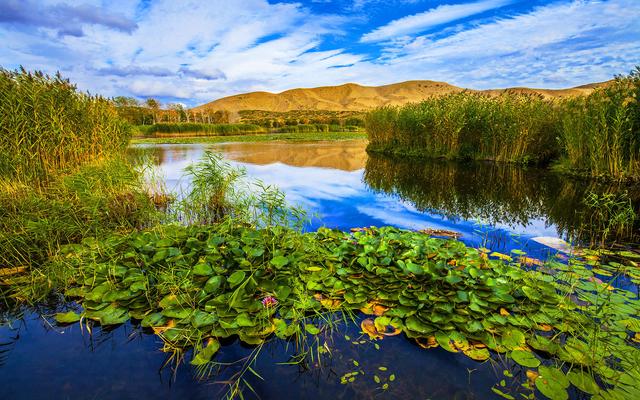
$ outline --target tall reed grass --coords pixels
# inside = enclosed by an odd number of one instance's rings
[[[31,73],[23,69],[11,71],[0,68],[0,152],[0,176],[16,179],[35,185],[41,185],[61,170],[72,167],[119,152],[127,146],[130,135],[127,123],[117,117],[116,112],[108,99],[78,92],[75,86],[58,74],[51,76],[38,72]]]
[[[369,112],[365,121],[370,144],[368,150],[374,152],[439,158],[488,160],[524,163],[555,163],[559,170],[583,175],[621,180],[640,180],[640,66],[628,75],[618,77],[611,83],[595,90],[587,96],[551,100],[535,95],[527,95],[506,92],[496,97],[466,92],[430,98],[420,103],[396,107],[383,107]]]
[[[628,76],[617,77],[610,86],[597,90],[587,97],[578,97],[565,101],[561,120],[560,139],[563,150],[563,156],[559,163],[558,169],[578,172],[598,177],[604,176],[619,179],[640,179],[640,66]]]
[[[540,96],[507,93],[497,97],[491,97],[486,95],[465,92],[438,97],[432,97],[420,103],[407,105],[400,107],[384,107],[370,112],[366,118],[366,125],[370,143],[370,150],[385,152],[452,159],[479,159],[525,163],[534,162],[544,162],[555,155],[554,143],[557,132],[558,109],[555,103],[543,100]]]
[[[127,123],[118,117],[111,102],[103,97],[78,92],[75,86],[58,74],[51,76],[38,72],[29,72],[23,69],[11,71],[0,68],[0,268],[11,266],[38,266],[62,244],[80,242],[84,237],[105,235],[114,231],[128,230],[147,224],[154,211],[153,204],[142,187],[140,177],[133,166],[124,161],[123,154],[130,137],[130,129]]]

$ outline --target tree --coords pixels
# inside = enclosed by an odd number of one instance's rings
[[[150,97],[151,98],[147,98],[145,102],[145,106],[150,109],[152,113],[153,123],[155,124],[157,121],[157,115],[158,111],[160,108],[160,103],[159,101],[155,99]]]

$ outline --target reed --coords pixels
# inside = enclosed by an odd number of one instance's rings
[[[562,126],[560,138],[564,150],[563,155],[556,168],[599,177],[608,177],[620,180],[632,179],[636,180],[640,179],[640,104],[640,66],[634,71],[627,76],[617,77],[611,85],[597,90],[587,97],[579,97],[566,101],[561,121]]]
[[[365,122],[370,143],[368,150],[372,152],[437,158],[486,160],[521,163],[554,164],[555,169],[573,174],[618,180],[640,180],[640,66],[628,75],[617,77],[612,83],[597,89],[587,96],[564,99],[549,100],[537,95],[527,95],[509,92],[494,96],[465,92],[430,98],[420,103],[396,107],[384,107],[368,112]]]
[[[130,137],[130,131],[126,122],[117,117],[116,112],[110,101],[102,97],[78,92],[75,86],[58,74],[51,76],[38,72],[29,72],[23,69],[11,71],[0,68],[0,152],[0,176],[11,179],[16,179],[38,186],[42,186],[60,171],[74,167],[119,152],[125,148]]]
[[[553,143],[557,134],[554,128],[558,113],[555,103],[544,100],[538,96],[507,93],[497,97],[464,92],[438,97],[432,97],[420,103],[407,105],[400,107],[384,107],[370,112],[365,119],[370,142],[370,150],[383,152],[452,159],[468,159],[501,161],[525,163],[543,163],[555,154]]]
[[[258,125],[250,124],[217,124],[195,123],[163,123],[159,124],[155,124],[146,130],[146,134],[172,134],[199,133],[213,135],[229,135],[243,133],[256,133],[267,132],[267,129]]]

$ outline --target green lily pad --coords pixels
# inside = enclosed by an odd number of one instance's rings
[[[583,392],[593,395],[597,394],[600,390],[600,388],[591,375],[588,374],[583,371],[579,371],[573,370],[567,374],[569,381],[577,388]]]
[[[546,397],[552,400],[567,400],[569,396],[566,388],[561,385],[557,382],[550,379],[545,378],[541,375],[536,378],[535,383],[536,388]]]
[[[210,264],[206,263],[200,263],[194,266],[192,271],[194,275],[201,276],[209,276],[213,274],[213,270]]]
[[[510,354],[511,358],[517,363],[525,367],[534,368],[538,367],[540,364],[540,360],[536,358],[536,357],[533,353],[529,351],[519,350],[513,350]]]
[[[197,366],[203,365],[209,363],[211,359],[220,348],[220,344],[216,339],[211,339],[207,346],[202,349],[196,353],[191,362],[192,365]]]
[[[80,315],[75,313],[74,311],[68,311],[70,312],[62,313],[56,313],[55,318],[58,323],[67,324],[74,323],[80,320]]]
[[[288,264],[289,263],[289,259],[287,257],[281,256],[277,256],[273,258],[272,258],[270,262],[273,265],[277,268],[281,268]]]
[[[564,388],[569,388],[570,382],[566,375],[559,369],[557,368],[545,366],[540,366],[538,370],[540,376],[548,380],[551,380],[555,382],[559,385]]]
[[[227,279],[232,288],[238,285],[243,282],[246,276],[246,275],[245,271],[240,271],[235,272],[229,276]]]
[[[317,327],[311,324],[305,324],[305,331],[312,335],[317,335],[320,331],[321,330]]]

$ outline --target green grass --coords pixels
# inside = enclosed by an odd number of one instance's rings
[[[267,131],[265,128],[258,125],[250,124],[215,124],[193,123],[162,123],[158,124],[155,124],[146,129],[145,135],[154,134],[188,134],[211,135],[230,135],[242,133],[258,133]]]
[[[174,137],[154,138],[135,138],[131,140],[131,144],[141,144],[145,143],[149,144],[212,143],[235,142],[251,142],[274,141],[306,141],[339,140],[366,139],[366,132],[308,132],[306,133],[256,134],[221,136]]]
[[[44,184],[62,170],[75,168],[84,163],[116,154],[126,148],[131,133],[126,122],[118,118],[115,110],[109,100],[101,97],[78,92],[75,86],[59,75],[48,76],[38,72],[33,73],[23,70],[11,71],[0,69],[0,153],[0,177],[12,179],[38,186]]]
[[[139,173],[122,159],[132,131],[127,123],[119,118],[111,102],[101,97],[78,92],[75,86],[59,75],[49,76],[39,72],[0,70],[0,219],[0,267],[19,266],[38,267],[63,244],[81,241],[85,236],[101,236],[114,231],[125,231],[144,226],[155,210],[148,195],[142,188]]]

